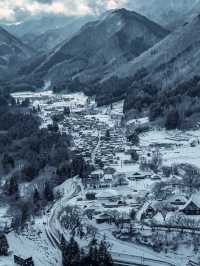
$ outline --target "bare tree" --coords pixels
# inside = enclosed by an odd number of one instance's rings
[[[151,166],[151,169],[156,173],[157,173],[159,169],[162,165],[162,155],[159,150],[160,149],[156,149],[153,154],[151,160],[151,164],[150,162]]]

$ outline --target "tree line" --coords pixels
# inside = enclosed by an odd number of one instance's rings
[[[69,242],[67,242],[63,236],[62,236],[60,245],[62,254],[62,265],[65,266],[114,266],[113,260],[111,255],[109,251],[109,247],[108,243],[104,239],[99,243],[96,238],[93,238],[90,242],[87,249],[81,249],[77,241],[72,236]]]

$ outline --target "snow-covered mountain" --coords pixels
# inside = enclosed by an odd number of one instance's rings
[[[33,34],[27,34],[22,37],[25,43],[34,48],[35,50],[40,51],[46,53],[51,50],[64,41],[68,40],[73,37],[73,35],[77,33],[83,25],[90,21],[94,20],[96,18],[93,16],[87,16],[83,17],[75,17],[73,18],[63,25],[52,29],[49,29],[41,34],[37,35],[37,36]]]
[[[67,39],[69,39],[86,23],[97,18],[91,15],[81,17],[71,16],[68,17],[63,15],[48,15],[48,16],[32,18],[23,22],[7,25],[3,24],[3,27],[11,33],[22,40],[26,44],[38,51],[47,53],[48,52],[55,47],[60,43]]]
[[[188,15],[191,13],[200,11],[200,1],[198,0],[166,0],[168,1],[160,0],[130,0],[128,4],[128,7],[144,15],[162,25],[171,29],[173,29],[187,19]]]
[[[9,24],[2,24],[6,30],[7,30],[12,34],[18,37],[22,38],[27,35],[30,34],[35,35],[33,36],[38,36],[44,33],[49,30],[51,30],[62,27],[71,21],[75,17],[70,17],[58,15],[45,15],[47,16],[37,17],[29,17],[31,18],[17,23]]]
[[[22,63],[32,57],[35,53],[31,48],[9,33],[4,29],[0,26],[0,79],[4,78],[8,75],[12,75],[13,71]]]
[[[125,9],[110,11],[95,22],[91,22],[82,27],[80,31],[71,39],[66,41],[61,47],[57,47],[53,52],[49,54],[41,64],[31,70],[32,74],[38,75],[55,83],[77,77],[84,82],[98,79],[111,71],[113,71],[119,66],[132,60],[161,40],[169,33],[167,31],[157,24],[134,12],[128,11]]]
[[[125,64],[112,74],[112,76],[117,76],[123,78],[132,76],[132,77],[142,69],[146,70],[147,74],[144,79],[149,82],[153,83],[162,88],[167,88],[172,87],[176,85],[181,82],[191,79],[195,75],[199,75],[200,63],[200,15],[198,15],[190,23],[186,23],[173,32],[163,40],[150,49],[134,60],[133,60],[127,64]]]

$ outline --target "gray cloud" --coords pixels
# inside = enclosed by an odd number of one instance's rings
[[[52,3],[54,1],[52,0],[36,0],[40,3]]]
[[[80,16],[90,14],[97,14],[103,11],[114,8],[118,8],[124,6],[126,6],[129,0],[0,0],[0,19],[2,19],[10,21],[14,21],[18,18],[20,13],[20,18],[24,13],[24,16],[29,15],[33,16],[36,15],[48,13],[57,14],[70,15],[68,16],[75,15]]]

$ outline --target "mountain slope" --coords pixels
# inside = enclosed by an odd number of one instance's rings
[[[24,21],[18,23],[6,25],[5,24],[1,25],[8,31],[19,38],[24,38],[22,37],[30,34],[36,36],[38,36],[44,33],[49,30],[51,30],[65,26],[68,23],[75,18],[59,15],[48,15],[41,17],[34,17]]]
[[[130,0],[128,6],[129,8],[134,10],[142,14],[162,25],[171,29],[174,29],[177,25],[181,25],[185,19],[187,19],[188,14],[192,12],[199,7],[200,1],[198,0],[169,0],[165,1],[161,0]]]
[[[157,24],[138,14],[124,9],[116,10],[110,12],[97,21],[89,23],[82,27],[79,33],[74,36],[71,40],[65,42],[61,47],[57,47],[52,53],[50,53],[42,63],[31,71],[33,74],[41,76],[44,80],[50,80],[55,84],[77,77],[82,82],[92,81],[103,77],[107,73],[114,70],[122,64],[127,62],[133,59],[162,39],[168,34],[168,31],[164,29]]]
[[[156,84],[159,88],[168,88],[176,86],[179,83],[190,79],[195,75],[199,74],[200,64],[200,16],[196,16],[191,22],[184,25],[180,27],[163,40],[134,60],[133,60],[127,64],[125,64],[112,74],[114,76],[118,76],[119,78],[132,77],[143,69],[144,70],[145,68],[146,74],[143,80],[152,84]]]
[[[59,15],[52,16],[51,15],[46,16],[37,18],[32,18],[23,22],[9,25],[2,25],[6,30],[22,40],[22,41],[35,50],[46,53],[48,52],[65,40],[69,39],[86,23],[95,19],[95,16],[88,16],[78,17],[74,16],[70,17]]]
[[[73,35],[78,32],[83,25],[90,21],[94,20],[95,17],[91,16],[87,16],[83,17],[79,17],[79,18],[75,17],[68,20],[61,26],[59,26],[49,29],[42,33],[37,35],[30,34],[23,35],[22,40],[27,44],[35,49],[35,50],[46,53],[52,50],[58,45],[63,42],[72,38]]]
[[[0,28],[0,79],[4,78],[13,74],[15,70],[19,67],[20,63],[24,62],[28,59],[32,57],[35,53],[32,49],[23,43],[18,39],[9,33],[1,27]]]

